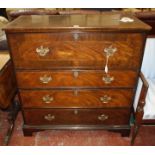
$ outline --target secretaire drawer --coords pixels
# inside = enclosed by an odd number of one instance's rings
[[[22,103],[23,108],[96,108],[115,107],[131,107],[132,99],[133,101],[134,90],[130,89],[109,89],[99,90],[95,89],[97,90],[32,90],[20,90],[20,95]]]
[[[111,109],[100,109],[96,110],[86,109],[65,109],[67,110],[61,109],[31,109],[27,110],[22,111],[24,112],[25,124],[30,125],[98,125],[120,125],[129,124],[130,113],[130,109],[116,109],[118,110]]]
[[[79,71],[18,71],[16,74],[19,89],[20,88],[55,88],[76,87],[96,87],[100,88],[105,87],[134,87],[136,83],[137,75],[137,73],[133,71],[111,71],[107,76],[104,71],[100,70],[81,70]]]
[[[41,69],[64,68],[71,68],[69,67],[83,68],[96,67],[103,68],[106,62],[106,56],[109,51],[110,55],[109,62],[109,67],[115,69],[135,69],[139,68],[142,54],[141,49],[143,41],[143,35],[136,33],[104,33],[96,32],[84,33],[74,32],[72,33],[27,33],[9,34],[9,41],[14,62],[16,68],[35,69]]]

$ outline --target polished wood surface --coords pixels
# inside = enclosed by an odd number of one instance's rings
[[[114,80],[110,83],[106,84],[103,78],[107,76],[104,71],[100,70],[78,70],[80,71],[21,71],[17,72],[17,75],[18,87],[27,89],[30,88],[56,88],[83,87],[92,88],[92,87],[96,88],[115,87],[130,88],[134,88],[134,87],[136,83],[137,73],[134,71],[111,71],[109,74],[110,77],[114,77]],[[40,78],[45,76],[46,77],[51,77],[51,80],[47,83],[43,83],[40,79]],[[78,72],[78,74],[76,78],[74,74],[77,73]]]
[[[30,109],[28,110],[24,110],[25,124],[34,125],[73,125],[71,124],[78,125],[98,125],[96,124],[105,125],[111,125],[109,124],[118,125],[124,125],[129,123],[129,119],[128,118],[130,114],[130,110],[128,109],[118,109],[117,111],[112,109],[100,109],[96,110],[88,109],[65,109]],[[51,120],[50,120],[45,119],[47,118],[49,118],[45,116],[49,116],[50,119],[51,117]],[[100,120],[101,114],[103,119],[104,120]],[[53,116],[53,120],[52,118]]]
[[[96,30],[108,31],[112,31],[116,30],[121,31],[148,31],[152,28],[146,24],[142,22],[133,16],[128,14],[116,13],[108,12],[110,13],[106,13],[94,15],[58,15],[60,16],[54,15],[50,16],[46,15],[36,16],[37,15],[29,16],[30,15],[21,16],[9,24],[8,25],[5,29],[8,32],[40,32],[59,31],[64,30],[62,31],[69,30],[67,31],[79,29],[82,31],[87,30],[93,30],[98,31]],[[122,17],[128,17],[134,19],[134,22],[129,22],[125,23],[121,22],[120,21]]]
[[[4,66],[2,70],[0,70],[0,108],[4,109],[8,108],[8,106],[12,104],[12,101],[15,94],[17,90],[15,78],[13,70],[13,67],[11,61],[9,60]]]
[[[140,74],[140,77],[142,81],[142,86],[139,98],[138,103],[135,114],[135,120],[132,134],[131,145],[133,145],[136,137],[138,133],[140,127],[144,120],[144,124],[145,122],[145,118],[143,121],[144,109],[144,107],[146,103],[146,101],[145,101],[149,86],[149,84],[144,76],[142,72]],[[147,121],[149,122],[150,120],[146,120],[147,123]]]
[[[121,89],[117,89],[93,90],[78,90],[74,89],[76,90],[41,90],[35,91],[37,90],[32,91],[20,90],[20,95],[23,105],[24,108],[43,108],[41,107],[48,108],[94,108],[121,107],[131,107],[131,103],[133,98],[134,92],[135,91],[131,89],[127,90]]]
[[[82,68],[91,68],[89,67],[103,68],[106,62],[106,55],[104,50],[109,47],[116,48],[117,50],[109,59],[109,67],[113,69],[138,69],[140,66],[141,56],[141,48],[143,43],[144,38],[142,34],[134,33],[133,34],[127,33],[115,33],[117,34],[111,33],[51,33],[47,34],[39,33],[36,34],[32,33],[25,33],[23,34],[9,34],[9,41],[11,46],[11,50],[14,56],[13,58],[15,63],[15,68],[34,69],[39,69],[62,68],[67,68],[71,67]],[[42,45],[43,48],[48,48],[49,52],[44,56],[40,56],[36,51],[38,47],[39,49]]]
[[[129,127],[130,116],[140,69],[142,61],[146,36],[151,27],[143,23],[131,15],[116,13],[108,13],[100,15],[81,15],[59,16],[26,16],[20,17],[8,25],[5,29],[15,69],[19,92],[19,96],[22,106],[24,122],[23,130],[25,135],[32,135],[32,132],[41,130],[42,129],[61,128],[65,129],[82,128],[86,125],[90,129],[119,129],[124,134],[130,132]],[[130,17],[134,22],[121,22],[122,17]]]

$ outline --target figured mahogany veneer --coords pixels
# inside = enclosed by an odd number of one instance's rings
[[[23,105],[24,108],[43,108],[41,107],[48,108],[95,108],[114,107],[130,107],[134,92],[132,89],[127,90],[121,89],[117,89],[93,90],[78,90],[74,89],[76,90],[41,90],[35,91],[37,90],[31,91],[21,90],[20,93],[21,98]]]
[[[36,34],[32,33],[25,33],[13,34],[9,35],[9,40],[11,47],[12,52],[14,56],[15,67],[23,69],[48,69],[61,67],[62,68],[69,68],[73,67],[80,68],[92,68],[94,67],[99,68],[103,68],[106,62],[106,56],[104,50],[110,46],[117,49],[117,50],[113,57],[110,58],[109,63],[109,67],[115,69],[138,69],[140,65],[141,57],[142,44],[144,39],[142,34],[135,33],[129,34],[131,33],[102,33],[98,32],[91,33],[93,32],[87,33],[79,33],[73,32],[75,33],[51,33],[47,34],[39,33]],[[40,56],[36,51],[36,49],[41,47],[45,48],[49,48],[49,52],[44,56]]]
[[[99,125],[97,124],[104,125],[112,125],[110,124],[117,125],[124,125],[129,123],[129,122],[128,118],[130,114],[129,109],[116,109],[118,110],[112,109],[93,109],[95,110],[89,109],[30,109],[28,110],[24,110],[24,113],[25,123],[31,125],[76,125]]]
[[[54,16],[22,16],[16,19],[5,28],[15,70],[19,93],[19,97],[21,102],[24,121],[23,131],[25,136],[32,135],[32,132],[47,129],[103,129],[117,130],[121,131],[123,135],[129,135],[130,131],[130,122],[131,110],[135,94],[139,74],[142,61],[144,48],[146,37],[150,27],[134,17],[130,15],[117,13],[104,13],[100,15],[76,15]],[[132,18],[133,22],[122,22],[122,17]]]
[[[94,87],[98,88],[109,87],[122,87],[126,88],[128,87],[133,89],[136,83],[137,73],[134,71],[110,71],[109,75],[110,77],[114,77],[114,79],[111,83],[107,84],[106,85],[105,81],[102,79],[107,76],[103,70],[82,70],[76,71],[77,70],[73,71],[21,71],[17,72],[17,79],[19,88],[26,88],[24,89],[31,88],[58,88],[77,87],[86,87],[90,88]],[[41,77],[51,77],[51,80],[47,83],[43,83],[40,79]],[[74,75],[77,74],[76,76]]]
[[[9,59],[8,61],[4,67],[3,67],[1,71],[0,69],[0,108],[4,109],[8,108],[8,107],[11,103],[14,96],[17,90],[15,77],[14,76],[14,72],[12,71],[13,69],[12,63]]]

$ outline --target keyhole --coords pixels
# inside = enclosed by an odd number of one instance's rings
[[[75,41],[77,41],[79,38],[79,34],[75,33],[73,35]]]

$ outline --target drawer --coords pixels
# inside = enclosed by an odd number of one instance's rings
[[[104,90],[42,90],[38,91],[36,90],[32,91],[20,90],[20,95],[22,103],[23,108],[96,108],[115,107],[131,107],[132,99],[133,101],[134,90],[130,89],[128,90],[124,89],[106,89]]]
[[[130,110],[128,109],[112,109],[114,110],[108,109],[100,109],[96,110],[86,109],[65,109],[67,110],[61,109],[31,109],[27,110],[24,110],[24,112],[25,124],[30,125],[98,125],[96,124],[103,125],[122,125],[129,124],[130,112]]]
[[[12,54],[14,62],[16,68],[33,69],[41,69],[64,68],[73,68],[71,67],[80,68],[104,68],[106,61],[106,57],[107,51],[110,53],[109,64],[110,69],[135,69],[139,68],[141,60],[141,55],[142,55],[141,51],[143,46],[143,35],[136,33],[99,33],[95,32],[85,33],[74,32],[72,33],[27,33],[9,34],[8,36]]]
[[[58,88],[77,87],[85,87],[90,88],[95,87],[93,88],[113,87],[124,87],[122,88],[131,87],[135,87],[137,79],[137,73],[133,71],[110,71],[110,73],[108,76],[101,70],[83,70],[78,71],[19,71],[15,74],[17,74],[17,79],[19,88]]]

